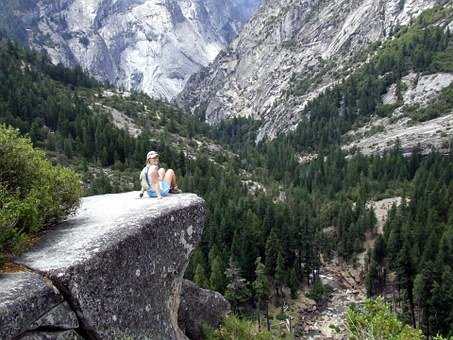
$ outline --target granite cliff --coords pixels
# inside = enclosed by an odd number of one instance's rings
[[[190,75],[213,60],[221,49],[233,39],[248,20],[259,4],[259,0],[235,0],[231,1],[213,0],[204,1],[200,0],[97,0],[25,1],[7,0],[0,3],[0,30],[6,31],[9,36],[20,40],[32,48],[46,51],[54,63],[62,63],[67,66],[79,65],[98,78],[128,90],[141,90],[155,97],[170,99],[180,92]]]

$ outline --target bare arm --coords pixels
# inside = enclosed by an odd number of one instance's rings
[[[159,182],[159,178],[158,167],[156,166],[150,166],[148,173],[149,178],[151,183],[152,189],[156,192],[157,196],[158,199],[162,198],[161,196]]]

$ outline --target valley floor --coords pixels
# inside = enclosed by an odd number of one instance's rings
[[[338,266],[334,264],[329,264],[322,269],[320,276],[324,284],[328,284],[333,290],[330,297],[326,303],[314,311],[301,310],[301,326],[305,334],[295,338],[302,339],[347,339],[347,332],[344,321],[346,311],[349,305],[361,303],[365,300],[365,290],[363,284],[358,280],[359,272],[347,266]]]
[[[367,235],[364,245],[366,250],[357,257],[358,268],[354,268],[353,266],[335,261],[328,263],[321,268],[320,277],[323,284],[331,287],[332,291],[328,300],[322,306],[315,306],[311,303],[302,303],[299,308],[299,320],[296,326],[296,339],[316,340],[319,339],[347,339],[347,331],[345,323],[346,317],[346,312],[349,305],[363,303],[366,298],[363,269],[366,251],[372,247],[377,235],[383,234],[383,228],[387,218],[387,214],[389,210],[394,204],[401,205],[401,197],[393,197],[369,203],[374,209],[377,218],[376,233]],[[298,332],[304,335],[297,335]]]

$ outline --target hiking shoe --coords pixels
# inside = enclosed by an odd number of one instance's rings
[[[170,193],[173,194],[179,194],[183,192],[177,187],[173,187],[175,188],[170,189]]]

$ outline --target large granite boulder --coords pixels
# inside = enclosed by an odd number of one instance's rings
[[[79,326],[78,333],[87,338],[102,339],[186,339],[177,322],[182,278],[192,251],[200,240],[206,215],[204,201],[196,195],[190,194],[171,195],[162,199],[138,199],[138,193],[107,195],[84,198],[77,214],[55,229],[49,231],[33,249],[15,261],[50,279],[55,286],[77,315]],[[10,327],[1,323],[1,330],[13,328],[16,333],[19,326]],[[49,304],[54,306],[61,302],[61,297]],[[37,315],[28,321],[33,322],[39,319]]]
[[[195,340],[203,340],[202,331],[203,323],[213,328],[217,328],[225,317],[231,310],[230,304],[220,293],[198,287],[196,284],[188,280],[184,280],[182,286],[181,301],[178,320],[181,328],[190,339]]]

